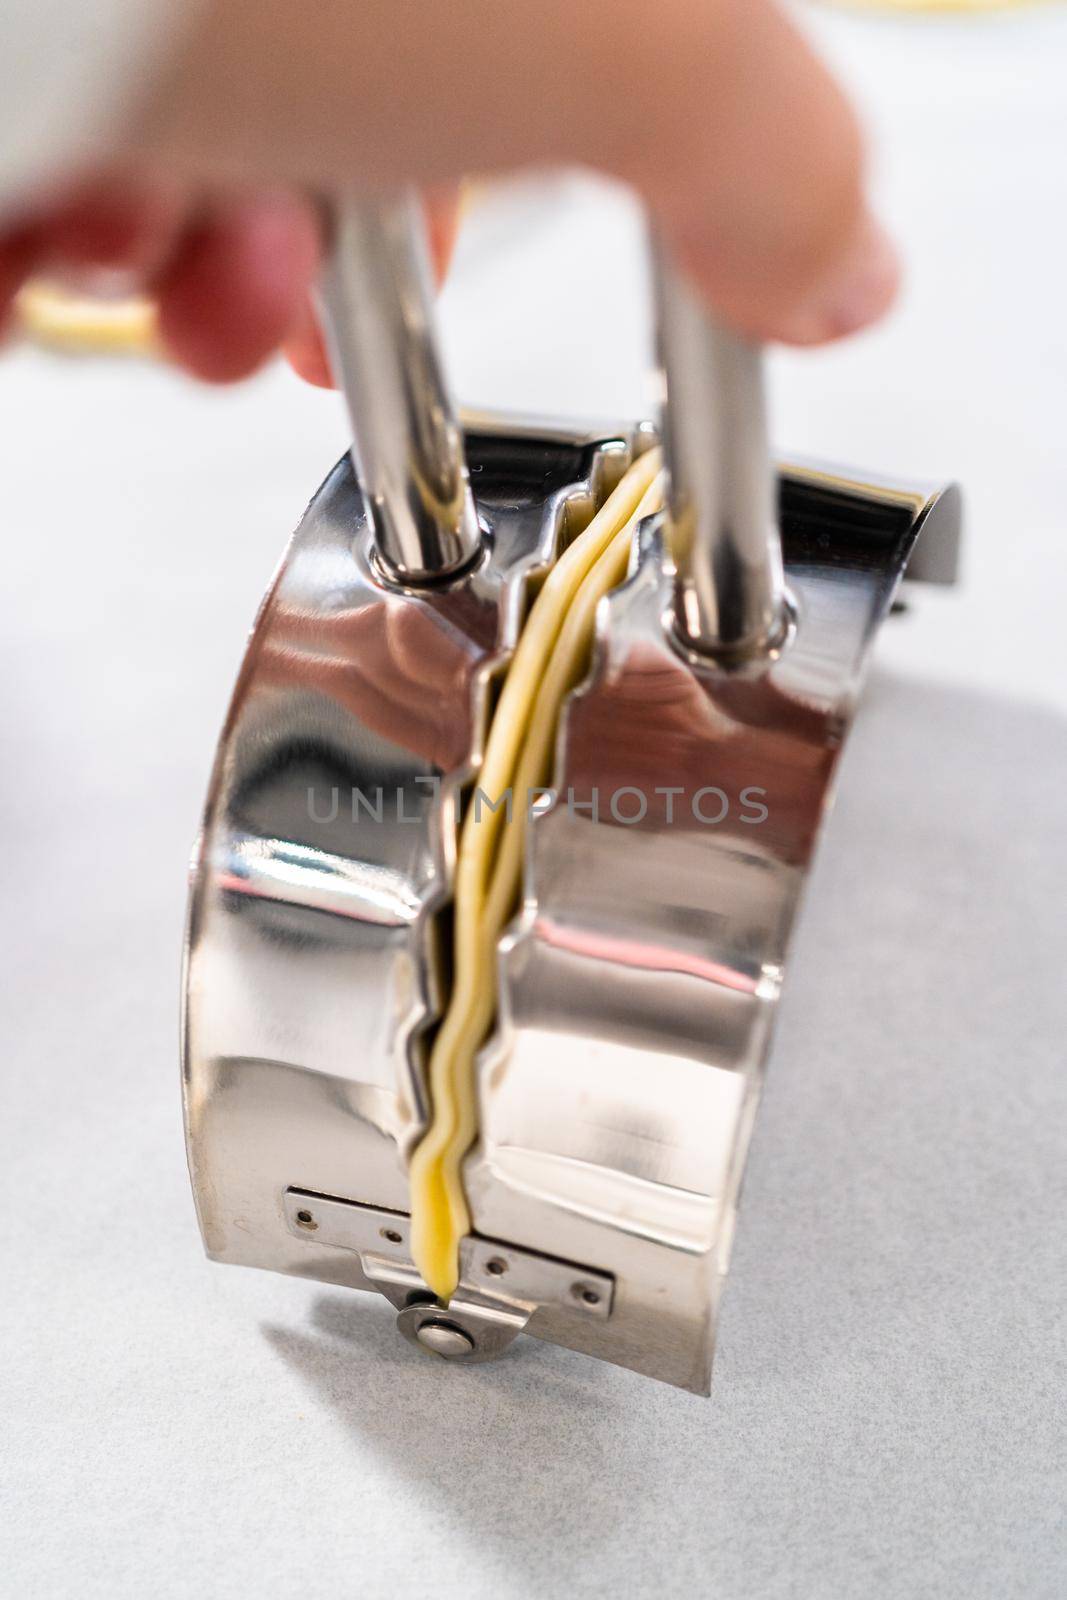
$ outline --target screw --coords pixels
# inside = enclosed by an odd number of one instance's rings
[[[383,1227],[379,1231],[382,1238],[391,1243],[395,1244],[399,1244],[403,1242],[403,1237],[401,1233],[395,1229]]]
[[[499,1257],[493,1257],[488,1260],[485,1265],[486,1272],[493,1276],[498,1277],[503,1276],[508,1269],[508,1265],[506,1261]]]
[[[315,1231],[318,1225],[313,1215],[310,1211],[302,1209],[296,1213],[296,1221],[299,1226],[309,1231]]]
[[[587,1284],[575,1283],[571,1289],[571,1294],[584,1305],[591,1308],[600,1304],[601,1298],[599,1291]]]
[[[465,1331],[452,1323],[439,1320],[426,1320],[417,1328],[416,1337],[419,1344],[433,1353],[446,1359],[457,1359],[469,1355],[474,1348],[474,1341]]]

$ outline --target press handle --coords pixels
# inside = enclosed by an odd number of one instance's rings
[[[782,638],[785,614],[781,546],[776,513],[776,484],[769,448],[761,350],[717,326],[689,281],[678,271],[661,239],[653,240],[653,270],[659,360],[665,382],[661,429],[668,476],[672,547],[676,565],[676,628],[684,643],[701,654],[734,659],[764,654]]]
[[[328,338],[335,372],[342,382],[352,422],[354,465],[366,499],[380,558],[390,574],[416,585],[446,578],[474,561],[482,542],[465,463],[462,432],[445,384],[434,331],[433,288],[422,208],[413,192],[387,199],[347,199],[335,209],[333,246],[322,286]],[[708,656],[741,657],[765,652],[781,638],[784,613],[782,562],[775,508],[775,485],[768,444],[761,352],[717,326],[660,241],[653,246],[658,348],[666,386],[661,426],[669,477],[678,633],[691,648]]]
[[[449,577],[476,558],[481,538],[464,457],[462,432],[444,381],[434,329],[432,276],[422,208],[414,193],[387,199],[348,198],[335,207],[332,247],[322,284],[327,340],[335,373],[343,387],[353,429],[353,461],[367,504],[379,556],[389,573],[405,583],[421,584]]]

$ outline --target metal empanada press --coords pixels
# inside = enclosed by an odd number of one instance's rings
[[[759,353],[712,326],[687,284],[657,258],[658,337],[667,394],[661,426],[582,427],[475,417],[460,428],[441,376],[418,208],[407,202],[352,204],[341,213],[325,302],[356,441],[311,502],[258,614],[219,745],[192,872],[185,973],[184,1078],[189,1159],[200,1223],[210,1257],[384,1294],[404,1335],[442,1358],[471,1362],[497,1356],[521,1331],[700,1393],[708,1393],[717,1306],[794,916],[824,815],[872,638],[905,575],[948,581],[955,569],[960,497],[806,466],[768,464]]]

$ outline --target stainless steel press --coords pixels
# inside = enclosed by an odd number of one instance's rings
[[[462,1245],[460,1286],[443,1306],[412,1265],[407,1163],[431,1116],[425,1077],[427,1048],[450,986],[449,911],[459,806],[478,774],[495,688],[539,580],[657,431],[646,424],[596,428],[469,416],[461,429],[441,375],[418,207],[411,200],[346,206],[326,290],[336,363],[353,415],[354,457],[335,466],[306,512],[259,612],[220,742],[192,872],[185,973],[184,1074],[189,1166],[209,1256],[383,1294],[406,1337],[450,1361],[495,1357],[523,1331],[703,1394],[709,1389],[717,1300],[729,1257],[737,1198],[794,919],[874,633],[904,576],[951,581],[959,536],[959,495],[806,466],[769,466],[759,353],[716,328],[661,254],[656,263],[659,341],[668,398],[660,428],[670,479],[670,511],[641,525],[628,580],[602,604],[593,664],[560,720],[554,781],[532,822],[521,906],[499,946],[500,997],[494,1031],[478,1057],[478,1138],[463,1167],[474,1228]]]

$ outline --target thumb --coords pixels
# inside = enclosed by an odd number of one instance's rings
[[[453,184],[464,176],[537,163],[583,163],[626,179],[640,190],[720,316],[746,334],[811,342],[845,333],[880,314],[892,297],[897,274],[892,251],[865,213],[861,140],[855,117],[833,79],[774,0],[657,0],[526,0],[518,6],[494,0],[317,0],[313,27],[291,0],[202,0],[196,26],[129,137],[141,156],[205,178],[222,173],[273,185],[285,180],[312,188]]]
[[[645,93],[653,136],[645,150],[621,161],[621,173],[642,188],[681,260],[724,320],[751,336],[809,345],[849,334],[880,316],[894,299],[899,269],[892,244],[868,211],[864,196],[862,139],[854,113],[833,78],[788,18],[774,5],[755,0],[721,0],[712,8],[667,0],[674,20],[645,58],[652,80]]]

